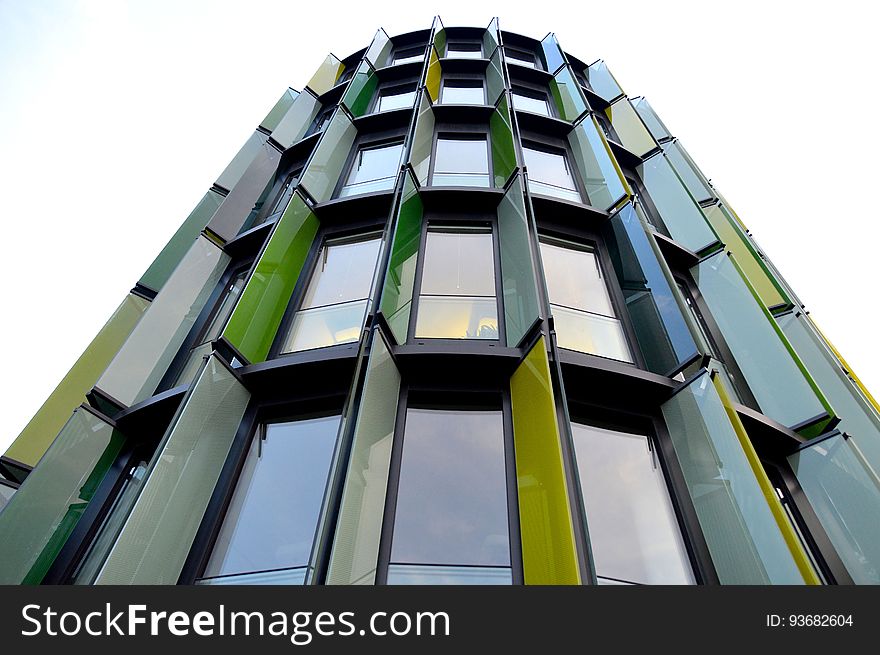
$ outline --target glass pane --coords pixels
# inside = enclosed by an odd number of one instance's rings
[[[425,57],[426,48],[423,46],[412,48],[405,48],[394,52],[392,63],[395,65],[416,62],[423,62]]]
[[[4,485],[5,484],[0,483],[0,511],[2,511],[16,492],[16,488]]]
[[[212,341],[218,338],[222,331],[238,300],[245,285],[248,271],[244,270],[237,273],[227,286],[213,316],[204,330],[203,337],[199,340],[203,343]]]
[[[471,85],[465,82],[456,80],[446,80],[443,85],[441,95],[441,102],[444,104],[462,104],[485,105],[485,92],[481,84]]]
[[[439,99],[440,89],[440,85],[442,74],[442,69],[437,48],[432,46],[429,51],[429,57],[427,70],[424,77],[425,83],[425,89],[433,103],[437,103]]]
[[[517,368],[510,380],[511,403],[520,523],[524,580],[526,585],[547,584],[580,584],[580,575],[557,420],[557,411],[544,337],[542,335]]]
[[[301,93],[294,102],[292,106],[271,134],[272,138],[284,148],[288,148],[303,138],[321,108],[321,104],[311,93]]]
[[[350,242],[329,242],[324,245],[319,254],[318,264],[313,274],[301,305],[302,309],[327,305],[368,298],[381,241],[378,237]]]
[[[342,102],[351,112],[354,117],[359,117],[365,115],[368,107],[374,96],[378,83],[378,78],[373,69],[367,61],[362,61],[358,67],[343,95]]]
[[[401,91],[391,93],[382,93],[380,96],[377,111],[387,111],[404,108],[408,109],[412,109],[415,101],[415,90]]]
[[[507,87],[504,77],[501,48],[496,48],[494,53],[490,59],[489,65],[486,72],[487,104],[494,105]]]
[[[802,371],[778,328],[752,294],[733,262],[731,255],[721,252],[705,260],[691,270],[697,285],[763,413],[788,427],[797,427],[801,424],[827,415],[826,409]]]
[[[547,64],[547,69],[551,72],[556,71],[564,62],[561,49],[555,35],[551,33],[546,36],[541,42],[544,58]]]
[[[96,584],[176,584],[250,398],[250,394],[227,368],[212,356],[206,364],[179,414],[169,427],[152,460],[143,489],[97,579]]]
[[[271,236],[261,256],[223,333],[224,337],[252,363],[265,361],[319,226],[318,219],[297,192],[293,197]]]
[[[655,139],[658,140],[671,138],[671,134],[645,98],[639,98],[632,101],[633,105],[640,116]]]
[[[573,179],[566,157],[560,153],[554,153],[523,146],[523,155],[527,169],[530,187],[533,192],[560,197],[578,202],[582,201]]]
[[[613,317],[615,313],[595,253],[585,248],[579,248],[573,245],[567,246],[542,240],[540,246],[545,275],[550,301],[556,304]]]
[[[400,160],[403,149],[403,143],[397,143],[376,147],[359,149],[345,185],[340,193],[340,197],[393,188],[399,170]]]
[[[693,573],[663,475],[647,437],[640,435],[614,431],[572,422],[571,426],[580,481],[589,527],[589,534],[597,576],[638,584],[694,584]]]
[[[294,100],[298,97],[299,93],[293,89],[287,88],[283,94],[260,124],[264,128],[271,132],[275,129],[281,120],[293,104]]]
[[[459,232],[449,231],[439,231],[432,229],[427,234],[425,257],[422,276],[421,293],[426,294],[476,296],[495,296],[495,275],[492,234],[487,231]]]
[[[332,54],[327,56],[324,61],[308,83],[307,87],[313,91],[319,97],[334,87],[344,69],[344,65]]]
[[[507,47],[504,49],[506,59],[509,64],[514,64],[521,65],[533,68],[539,68],[534,54],[512,49]]]
[[[306,580],[308,567],[300,567],[275,571],[260,572],[201,579],[195,583],[201,585],[304,585]]]
[[[451,566],[430,566],[393,564],[388,566],[387,584],[392,585],[512,585],[512,576],[510,567]]]
[[[153,395],[155,390],[217,285],[231,258],[205,237],[199,237],[147,311],[98,381],[96,386],[102,391],[126,406],[130,406]]]
[[[503,189],[509,178],[517,166],[517,159],[507,94],[502,94],[490,119],[490,132],[493,170],[495,186]]]
[[[204,574],[207,577],[254,572],[263,572],[308,565],[339,425],[339,415],[319,418],[267,424],[264,432],[258,432],[254,437]],[[241,585],[252,581],[239,580]]]
[[[623,146],[641,157],[658,147],[656,143],[627,98],[623,97],[604,110]]]
[[[691,194],[699,202],[715,198],[715,194],[702,174],[697,168],[677,139],[664,145],[663,149],[676,172]]]
[[[567,308],[551,304],[557,335],[557,344],[562,348],[610,358],[631,363],[633,360],[622,328],[618,319]]]
[[[678,178],[667,159],[661,152],[650,158],[637,168],[650,197],[671,237],[685,247],[696,253],[716,243],[718,239],[710,227],[696,202]]]
[[[39,584],[66,542],[123,445],[123,435],[85,409],[77,408],[40,461],[28,476],[0,514],[0,584]]]
[[[648,368],[656,373],[667,375],[698,355],[698,348],[684,316],[680,299],[671,274],[644,226],[634,205],[628,204],[611,219],[605,230],[606,242],[636,335]]]
[[[392,46],[391,42],[386,32],[380,28],[376,33],[372,42],[364,56],[373,66],[377,68],[385,65]]]
[[[216,184],[226,190],[231,190],[238,182],[268,139],[268,135],[258,131],[257,130],[248,140],[239,151],[217,179]]]
[[[420,296],[415,332],[416,338],[457,338],[480,339],[498,339],[497,304],[495,298],[471,298],[459,296],[424,296]]]
[[[172,386],[177,386],[192,383],[201,369],[203,365],[205,357],[213,351],[213,344],[209,342],[198,346],[191,351],[187,360],[181,369],[175,381]]]
[[[329,125],[325,130],[301,178],[301,184],[316,202],[323,202],[330,199],[351,153],[358,130],[343,111],[336,110]]]
[[[866,459],[855,439],[836,436],[789,456],[788,460],[802,488],[846,568],[856,584],[880,584],[880,486],[875,469]],[[869,439],[857,440],[865,444]],[[876,434],[870,437],[876,442]]]
[[[586,75],[591,89],[596,94],[609,102],[623,94],[623,91],[609,70],[604,61],[597,61],[586,69]]]
[[[388,480],[400,385],[400,375],[384,341],[375,330],[368,362],[362,397],[355,424],[351,453],[348,464],[327,577],[327,584],[374,584]]]
[[[610,147],[604,139],[594,118],[590,116],[585,119],[570,133],[568,138],[574,159],[578,166],[584,183],[589,204],[600,209],[609,210],[616,206],[626,197],[632,194],[616,161],[611,154]]]
[[[516,91],[512,91],[513,105],[517,110],[526,111],[547,116],[551,116],[549,105],[546,96],[536,97],[529,95],[524,92]]]
[[[435,122],[433,113],[432,104],[427,94],[423,92],[420,102],[410,155],[410,161],[418,181],[421,186],[427,185],[433,147]]]
[[[288,335],[281,349],[283,353],[305,350],[358,341],[366,314],[367,300],[359,300],[351,302],[298,311],[295,316]]]
[[[705,372],[662,405],[662,411],[714,565],[722,584],[803,584],[804,580],[767,502],[778,502],[777,498],[764,495],[709,373]]]
[[[453,43],[448,45],[446,55],[447,58],[469,59],[478,59],[482,58],[482,44],[478,43],[472,44],[457,44]]]
[[[488,177],[488,153],[486,141],[482,139],[468,139],[438,138],[437,143],[434,166],[435,176],[439,173],[461,173],[480,174]]]
[[[418,409],[407,409],[390,563],[416,564],[487,565],[510,565],[503,426],[501,411],[463,411]]]
[[[566,66],[557,72],[550,84],[551,93],[555,101],[559,116],[565,120],[574,121],[584,113],[588,108],[583,98],[582,93],[568,66]]]

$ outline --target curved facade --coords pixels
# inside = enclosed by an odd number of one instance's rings
[[[1,461],[0,583],[113,584],[845,584],[880,583],[880,416],[875,402],[824,337],[740,220],[643,98],[626,96],[603,61],[586,65],[561,47],[552,33],[539,41],[500,30],[496,19],[486,28],[445,28],[437,18],[429,29],[391,38],[381,29],[367,47],[341,60],[330,54],[302,91],[286,91]]]

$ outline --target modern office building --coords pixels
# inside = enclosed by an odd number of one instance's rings
[[[287,89],[7,453],[0,464],[0,583],[151,584],[843,584],[880,583],[880,416],[877,404],[828,341],[714,184],[710,183],[644,98],[627,96],[602,60],[586,65],[548,35],[541,41],[500,30],[496,19],[486,28],[445,28],[437,18],[429,29],[393,37],[380,30],[366,47],[342,59],[330,55],[301,92]]]

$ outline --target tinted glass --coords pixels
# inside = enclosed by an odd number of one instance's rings
[[[304,567],[308,564],[339,424],[339,416],[326,417],[266,425],[264,433],[255,435],[204,575],[210,577]],[[288,570],[278,573],[278,583],[287,583]]]
[[[341,191],[340,196],[390,189],[393,187],[398,172],[403,146],[400,142],[395,144],[359,149],[345,185]]]
[[[474,84],[461,80],[448,80],[444,82],[441,95],[441,102],[445,104],[464,104],[485,105],[485,93],[482,85],[478,83]]]
[[[624,582],[647,584],[692,584],[694,580],[688,558],[662,472],[647,437],[573,423],[571,424],[581,487],[588,520],[590,538],[597,576]]]
[[[398,90],[394,91],[382,92],[379,97],[379,102],[377,107],[377,111],[386,111],[403,108],[412,109],[414,104],[415,94],[415,90]]]
[[[434,166],[433,185],[470,186],[489,186],[488,148],[485,139],[467,139],[439,138],[437,142]]]
[[[533,192],[560,197],[578,202],[582,199],[576,188],[566,157],[560,153],[554,153],[523,146],[523,154],[528,172],[529,184]]]
[[[540,94],[532,94],[521,91],[512,91],[514,107],[519,110],[526,111],[543,115],[550,116],[550,111],[548,101],[546,95]]]

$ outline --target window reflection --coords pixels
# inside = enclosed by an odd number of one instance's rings
[[[433,186],[470,186],[489,187],[490,183],[487,142],[485,138],[463,138],[441,137],[437,140],[432,181]]]
[[[340,197],[385,190],[393,188],[399,169],[400,160],[403,148],[403,143],[394,143],[375,146],[365,147],[358,150],[356,157],[344,186],[339,193]]]
[[[582,202],[581,196],[577,189],[567,158],[562,152],[556,152],[524,146],[523,153],[528,174],[529,188],[535,193],[548,195],[578,202]]]

